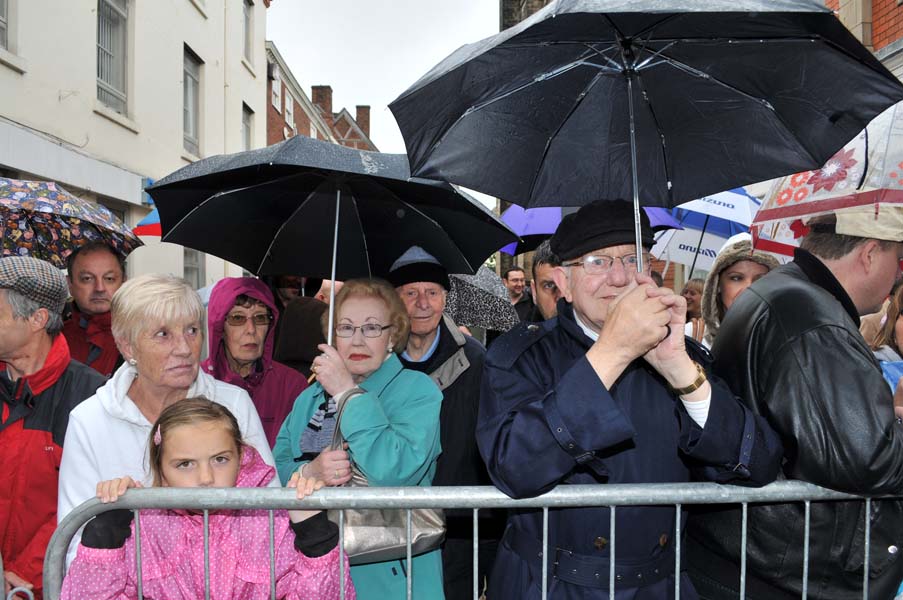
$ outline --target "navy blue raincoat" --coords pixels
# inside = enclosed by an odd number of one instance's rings
[[[684,482],[702,478],[744,485],[763,485],[776,478],[782,454],[781,442],[765,422],[740,404],[724,383],[709,374],[712,390],[711,405],[704,430],[694,422],[663,379],[643,360],[634,361],[608,391],[584,356],[592,343],[576,322],[570,305],[561,300],[558,317],[539,324],[522,324],[500,339],[488,351],[484,373],[476,439],[494,484],[511,497],[531,497],[563,484]],[[573,508],[549,510],[549,600],[609,598],[610,511],[606,508]],[[675,509],[671,506],[654,507],[623,507],[616,509],[616,598],[673,598]],[[488,596],[494,600],[541,598],[542,510],[524,510],[512,512],[495,563]],[[690,356],[708,369],[710,356],[705,349],[688,339]],[[681,597],[695,600],[697,596],[686,574],[682,574]]]

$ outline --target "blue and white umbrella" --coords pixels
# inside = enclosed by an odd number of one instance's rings
[[[673,215],[684,229],[666,230],[656,238],[656,243],[652,250],[652,254],[662,260],[683,264],[691,267],[691,272],[697,269],[705,271],[711,270],[714,260],[724,243],[732,236],[738,233],[747,232],[760,204],[759,200],[746,192],[742,187],[730,191],[717,194],[682,204],[673,209]]]

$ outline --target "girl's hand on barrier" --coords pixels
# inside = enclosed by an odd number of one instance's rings
[[[315,491],[325,487],[325,482],[319,479],[311,477],[302,477],[299,470],[294,473],[285,487],[296,490],[296,498],[302,499],[310,495]],[[315,510],[288,510],[290,521],[298,523],[315,515],[321,511]]]
[[[126,476],[120,478],[104,481],[97,484],[96,493],[96,497],[103,503],[109,503],[114,502],[125,493],[127,489],[134,488],[143,488],[142,484],[133,480],[131,477]]]

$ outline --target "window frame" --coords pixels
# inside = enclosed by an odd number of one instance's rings
[[[282,112],[282,81],[280,72],[278,66],[274,66],[273,73],[273,78],[271,86],[271,104],[280,115]]]
[[[254,112],[244,101],[242,104],[242,144],[245,151],[252,149],[253,143],[253,126]]]
[[[183,121],[182,125],[183,137],[183,149],[195,156],[200,156],[200,136],[201,105],[200,98],[201,94],[203,61],[186,45],[183,52],[183,79],[182,84],[183,90]],[[193,97],[189,94],[193,88]],[[192,119],[192,112],[188,109],[193,109],[193,122]],[[191,73],[190,68],[196,69]],[[193,83],[190,88],[189,83]]]
[[[183,247],[183,277],[195,290],[203,288],[206,280],[206,257],[203,252],[187,247]],[[188,274],[191,273],[191,278]]]
[[[287,92],[284,98],[284,113],[285,121],[289,128],[294,132],[296,132],[296,126],[294,116],[294,107],[295,103],[291,94]]]
[[[97,98],[103,105],[120,114],[128,115],[128,45],[130,0],[98,0],[97,9],[96,70]],[[113,39],[117,32],[112,23],[112,15],[119,18],[119,39]],[[108,30],[113,32],[109,35],[109,48],[102,44],[107,41],[101,39]],[[121,79],[119,83],[121,89],[116,88],[116,78]],[[121,61],[117,61],[116,53],[121,52]],[[104,28],[105,20],[110,22]],[[105,66],[108,73],[103,73]]]
[[[10,8],[9,6],[10,0],[0,0],[0,49],[9,51],[9,16]]]
[[[253,63],[253,51],[254,3],[250,0],[242,0],[243,12],[243,56],[249,63]]]

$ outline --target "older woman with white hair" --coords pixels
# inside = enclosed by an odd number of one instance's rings
[[[165,408],[187,397],[203,396],[228,408],[236,417],[244,440],[256,449],[268,464],[275,464],[259,417],[247,392],[235,386],[217,380],[199,369],[203,335],[204,308],[197,293],[182,279],[168,275],[150,274],[128,280],[113,296],[111,308],[113,336],[125,362],[105,385],[71,412],[65,439],[59,479],[58,517],[61,521],[73,508],[96,495],[96,487],[99,482],[125,476],[149,483],[145,457],[151,427]],[[71,563],[79,538],[73,540],[68,558]]]

